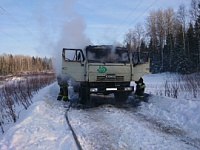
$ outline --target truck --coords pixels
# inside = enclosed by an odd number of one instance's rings
[[[112,45],[90,45],[85,47],[85,50],[80,49],[68,48],[63,48],[62,55],[62,73],[71,76],[76,82],[80,83],[79,90],[79,97],[80,103],[84,104],[88,104],[92,103],[91,94],[100,94],[107,95],[113,93],[114,97],[117,102],[123,102],[127,100],[129,95],[134,91],[134,86],[130,86],[132,81],[137,81],[144,75],[149,73],[150,67],[150,61],[149,56],[147,52],[132,52],[126,48]]]

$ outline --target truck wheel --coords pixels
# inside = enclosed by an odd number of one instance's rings
[[[79,99],[81,104],[85,104],[86,102],[86,96],[85,91],[83,86],[82,85],[79,89]]]
[[[130,92],[117,92],[119,93],[114,93],[115,98],[116,102],[125,102],[128,98],[128,97],[130,94]]]
[[[90,96],[89,89],[88,87],[81,86],[79,89],[79,99],[81,104],[89,104],[90,100]]]

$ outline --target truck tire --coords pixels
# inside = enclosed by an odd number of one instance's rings
[[[83,86],[82,85],[79,89],[79,99],[81,104],[85,104],[86,102],[86,95],[85,90]]]
[[[114,93],[115,98],[116,102],[126,102],[126,99],[127,101],[129,94],[130,96],[130,92],[116,92],[118,93]]]
[[[81,104],[87,104],[85,105],[89,104],[90,100],[90,96],[89,89],[87,86],[80,86],[79,91],[79,99]]]

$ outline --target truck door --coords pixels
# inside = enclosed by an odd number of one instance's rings
[[[77,81],[85,81],[85,58],[82,50],[80,49],[68,49],[64,48],[62,54],[62,73],[67,74],[74,78]]]
[[[138,81],[140,78],[141,77],[144,75],[149,73],[150,67],[150,63],[149,54],[146,52],[134,52],[132,56],[133,61],[132,76],[132,80],[134,81]]]

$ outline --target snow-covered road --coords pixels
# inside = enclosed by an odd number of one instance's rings
[[[149,123],[140,118],[136,113],[122,109],[116,108],[112,106],[107,105],[103,106],[86,110],[76,110],[74,109],[70,111],[70,121],[74,129],[77,134],[83,149],[88,150],[116,150],[149,149],[160,149],[164,150],[164,149],[168,150],[181,149],[196,149],[189,145],[188,145],[175,136],[170,135],[163,132],[160,132],[149,125]]]
[[[191,101],[174,99],[152,95],[149,99],[149,103],[143,102],[137,107],[119,108],[112,105],[108,104],[86,109],[82,109],[70,108],[68,114],[71,125],[77,135],[80,144],[84,150],[148,150],[180,150],[192,149],[190,150],[200,149],[200,105],[199,101]],[[0,149],[3,150],[71,150],[76,150],[77,147],[71,131],[66,121],[65,114],[67,104],[55,100],[59,90],[57,83],[54,83],[49,86],[44,88],[37,94],[33,97],[33,105],[20,113],[20,119],[1,136],[0,137]],[[77,96],[71,93],[71,97],[75,98]],[[133,97],[129,96],[129,101],[133,100]]]

